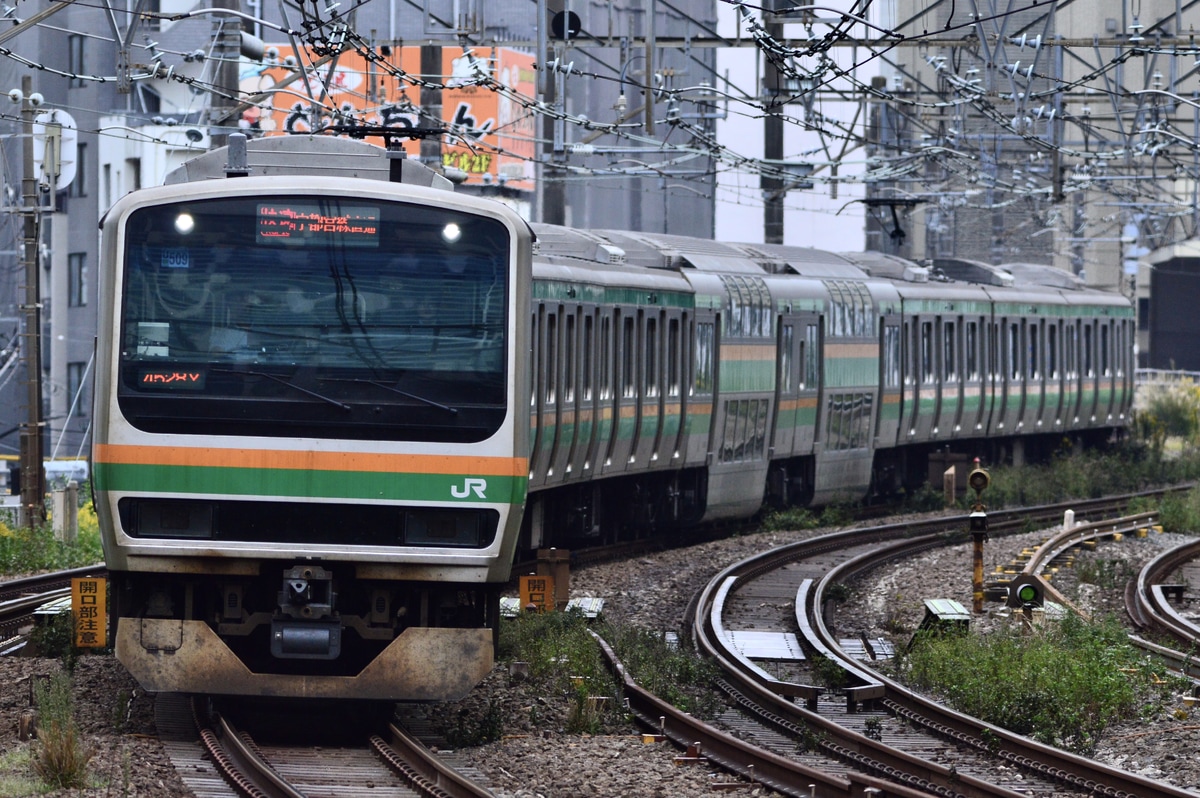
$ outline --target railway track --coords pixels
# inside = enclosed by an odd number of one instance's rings
[[[469,775],[462,763],[446,761],[409,732],[393,723],[383,733],[370,735],[362,744],[324,745],[264,743],[233,723],[221,710],[204,711],[197,700],[187,701],[175,696],[173,709],[163,710],[175,717],[162,719],[161,725],[170,731],[164,743],[183,780],[198,798],[303,798],[333,795],[348,798],[482,798],[492,795],[476,772]],[[190,741],[186,730],[188,717],[195,718]]]
[[[1195,661],[1194,651],[1200,639],[1200,627],[1191,608],[1197,598],[1191,586],[1200,584],[1200,540],[1191,540],[1163,553],[1146,564],[1134,579],[1127,582],[1125,596],[1126,609],[1133,624],[1142,634],[1131,634],[1130,638],[1138,646],[1167,663],[1173,670],[1200,685],[1200,664]],[[1148,639],[1144,635],[1154,635],[1159,642]]]
[[[742,721],[736,735],[745,738],[775,738],[782,750],[788,750],[788,756],[768,753],[749,770],[749,777],[773,786],[771,757],[798,761],[808,769],[783,766],[798,771],[790,776],[796,786],[792,794],[810,795],[809,785],[818,785],[819,795],[862,794],[865,789],[882,789],[888,795],[971,794],[960,792],[947,792],[923,776],[904,775],[901,766],[884,761],[880,764],[873,763],[860,751],[853,746],[831,747],[827,742],[829,735],[805,727],[790,736],[771,724]],[[684,746],[693,748],[695,753],[723,764],[722,749],[728,744],[731,752],[727,758],[734,768],[744,755],[736,749],[747,742],[732,735],[725,741],[709,741],[669,717],[669,709],[656,704],[650,695],[639,701],[631,697],[630,706],[653,728],[658,728]],[[861,736],[879,735],[886,744],[898,735],[907,735],[907,731],[897,732],[888,723],[872,724],[872,718],[890,716],[863,699],[852,713],[841,710],[847,716],[855,716],[862,725]],[[938,528],[946,523],[925,527],[911,526],[901,534],[911,538],[932,535],[943,541],[964,540],[965,519],[949,519],[950,532]],[[955,756],[952,747],[944,742],[936,743],[925,753],[933,760]],[[1036,523],[1049,525],[1061,518],[1062,506],[1044,510]],[[1002,513],[992,515],[992,535],[1002,535],[1007,527]],[[838,711],[839,701],[818,701],[819,714]],[[1026,528],[1026,514],[1021,514],[1007,526],[1016,532]],[[211,773],[219,788],[217,795],[232,795],[220,776]],[[952,781],[962,784],[957,767],[947,772]],[[897,786],[891,780],[898,774],[908,782]],[[207,797],[201,788],[192,786],[198,796]],[[1058,795],[1071,794],[1059,790]],[[199,773],[198,766],[190,766]]]
[[[914,788],[925,794],[952,796],[1040,795],[1183,796],[1191,793],[1059,751],[945,709],[879,674],[870,664],[870,646],[861,641],[838,641],[825,629],[820,610],[827,589],[881,563],[964,538],[965,519],[953,519],[958,535],[942,521],[858,530],[813,539],[743,561],[719,574],[699,598],[692,630],[700,649],[720,663],[728,675],[729,693],[749,717],[738,737],[753,737],[792,753],[799,747],[842,762],[844,772],[818,782],[826,794],[861,794],[853,779],[869,777],[892,782],[887,791]],[[1044,527],[1059,521],[1066,506],[1056,506],[1013,514],[993,514],[991,528],[993,536],[1026,528],[1031,518]],[[763,782],[789,795],[807,795],[805,780],[819,778],[817,770],[761,776]],[[830,661],[845,673],[846,687],[835,692],[818,688]],[[1075,503],[1077,513],[1093,515],[1115,512],[1122,502]],[[659,708],[665,727],[685,722]],[[755,763],[751,772],[763,775],[763,765]],[[889,654],[883,646],[873,655],[884,658]],[[770,730],[761,734],[750,730],[754,725]],[[703,744],[721,747],[719,738]]]

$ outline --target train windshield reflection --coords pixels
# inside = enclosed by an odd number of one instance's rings
[[[125,285],[120,347],[122,396],[232,397],[326,405],[329,412],[364,404],[435,409],[503,404],[505,377],[508,230],[497,220],[449,210],[359,198],[258,198],[180,203],[142,209],[131,215],[126,231]]]

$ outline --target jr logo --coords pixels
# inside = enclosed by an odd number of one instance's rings
[[[463,499],[469,497],[472,492],[480,499],[486,499],[485,493],[487,486],[487,480],[480,478],[466,478],[464,483],[461,487],[457,486],[451,486],[451,495],[455,498]]]

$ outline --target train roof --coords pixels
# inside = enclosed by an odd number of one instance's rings
[[[791,274],[819,278],[865,280],[869,275],[850,261],[835,253],[810,248],[723,242],[675,235],[611,230],[580,230],[552,225],[532,224],[538,239],[536,258],[550,263],[582,261],[614,266],[625,264],[637,267],[678,271],[684,269],[716,273],[769,274]]]
[[[163,183],[168,185],[238,176],[259,176],[298,175],[369,179],[452,190],[454,186],[452,181],[415,159],[406,159],[403,150],[390,151],[367,142],[328,136],[272,136],[250,139],[241,134],[231,134],[228,146],[215,149],[187,161],[166,175]]]
[[[867,251],[854,253],[841,253],[843,257],[854,263],[870,277],[908,283],[921,283],[929,281],[929,269],[911,261],[896,256],[876,251]]]

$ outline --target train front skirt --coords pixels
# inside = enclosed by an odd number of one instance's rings
[[[251,672],[204,621],[123,617],[117,621],[115,655],[147,691],[240,695],[283,695],[317,699],[356,699],[402,701],[452,701],[462,699],[487,675],[494,663],[492,629],[473,629],[413,627],[404,631],[356,676],[283,675]]]

